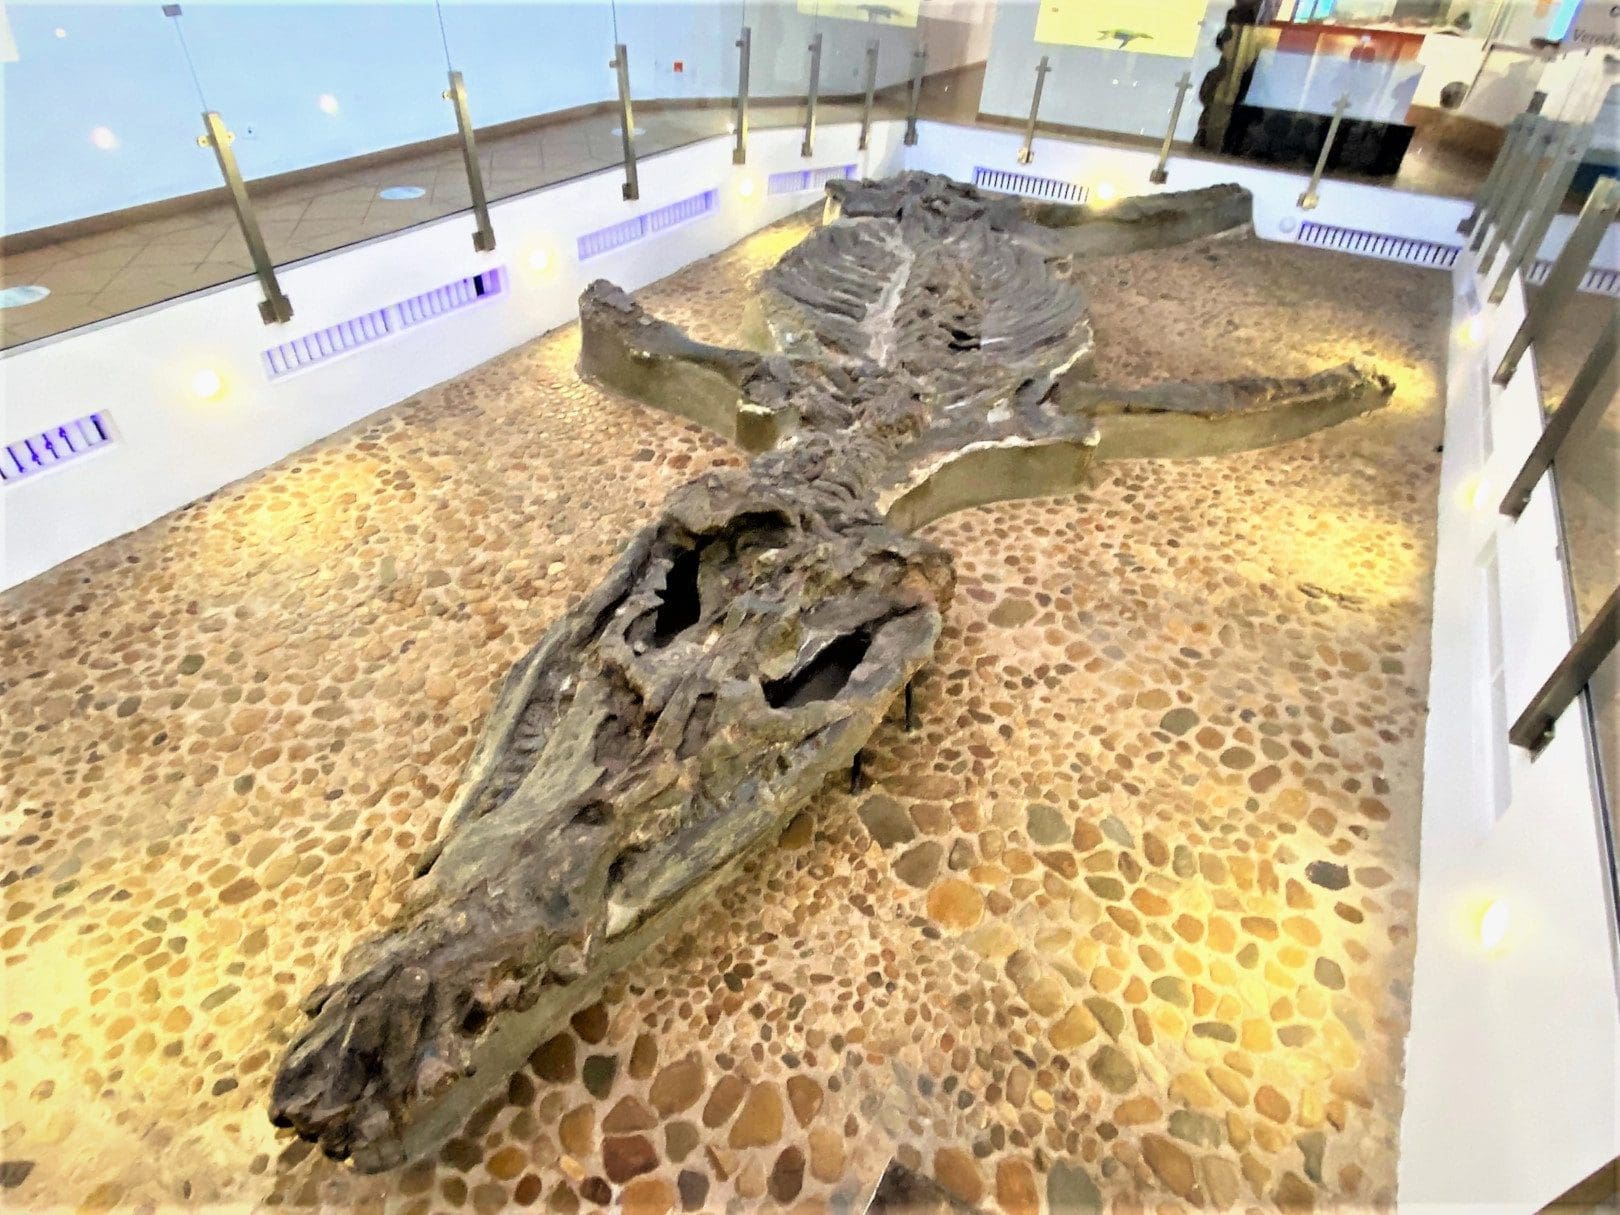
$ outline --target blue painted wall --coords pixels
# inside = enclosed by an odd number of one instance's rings
[[[481,126],[614,98],[614,8],[604,0],[540,0],[528,3],[445,3],[443,38],[433,4],[415,0],[381,3],[236,3],[229,0],[185,0],[179,23],[197,70],[194,82],[175,26],[156,1],[62,4],[32,1],[7,5],[19,56],[0,66],[3,143],[0,231],[17,232],[219,186],[212,151],[196,146],[204,97],[236,134],[235,154],[249,179],[454,133],[454,112],[441,95],[446,85],[444,42],[466,79],[474,121]],[[629,45],[635,97],[722,97],[736,90],[736,36],[745,19],[754,27],[753,91],[757,97],[803,92],[811,31],[825,32],[823,91],[852,91],[861,85],[866,39],[880,39],[880,82],[905,80],[916,30],[817,18],[787,0],[661,1],[617,5],[618,38]],[[99,147],[92,137],[99,127],[111,132],[116,146]],[[323,111],[318,100],[329,93],[338,102],[335,114]]]

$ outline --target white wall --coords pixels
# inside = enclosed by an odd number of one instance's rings
[[[1517,285],[1500,306],[1481,309],[1486,338],[1470,342],[1464,324],[1490,283],[1466,257],[1455,273],[1458,295],[1449,369],[1446,444],[1442,463],[1413,1010],[1407,1053],[1398,1189],[1403,1210],[1533,1212],[1620,1152],[1620,1013],[1615,932],[1586,718],[1577,703],[1559,719],[1554,738],[1537,758],[1510,746],[1491,720],[1492,691],[1484,660],[1491,598],[1499,601],[1505,688],[1496,712],[1510,723],[1572,644],[1574,634],[1557,531],[1552,485],[1545,477],[1516,523],[1498,513],[1498,502],[1542,429],[1532,351],[1505,390],[1490,385],[1489,377],[1525,312]],[[1493,899],[1508,906],[1509,931],[1498,952],[1486,952],[1479,939],[1479,917]],[[1495,591],[1483,572],[1481,554],[1494,542],[1500,572]],[[1506,751],[1505,787],[1493,771]]]
[[[0,490],[0,589],[14,584],[266,466],[299,448],[576,317],[579,291],[600,276],[633,290],[819,199],[819,192],[767,197],[764,177],[776,170],[857,162],[865,174],[885,175],[900,163],[901,123],[875,123],[868,153],[856,152],[857,124],[829,125],[818,132],[816,157],[802,160],[797,130],[755,131],[746,169],[731,165],[729,138],[716,138],[640,161],[642,200],[622,201],[618,172],[605,172],[491,205],[498,248],[488,255],[473,252],[466,213],[289,266],[280,279],[297,312],[289,325],[265,326],[258,321],[256,281],[242,280],[79,330],[0,357],[0,433],[10,442],[99,409],[110,413],[119,439],[111,446]],[[508,292],[275,382],[269,382],[259,360],[263,349],[497,265],[508,268]],[[576,236],[713,187],[720,189],[720,211],[582,263],[573,258]],[[187,391],[191,375],[202,367],[218,371],[226,385],[220,399],[200,402]],[[528,254],[539,246],[552,252],[552,272],[538,276],[527,269]],[[735,186],[746,175],[757,187],[746,199]]]

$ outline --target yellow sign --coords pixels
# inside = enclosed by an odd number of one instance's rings
[[[915,27],[918,23],[921,0],[798,0],[797,9],[801,14],[857,21],[865,23]]]
[[[1041,0],[1034,41],[1190,59],[1196,53],[1207,0],[1133,0],[1127,5],[1114,0]]]

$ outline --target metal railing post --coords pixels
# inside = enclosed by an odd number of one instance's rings
[[[1608,403],[1620,365],[1620,326],[1607,325],[1566,391],[1561,402],[1548,419],[1543,432],[1501,502],[1500,513],[1516,519],[1527,506],[1535,486],[1548,468],[1553,465],[1564,442],[1588,411],[1600,415]]]
[[[212,147],[228,189],[239,226],[265,297],[258,306],[264,324],[285,323],[291,319],[293,311],[289,300],[280,289],[273,263],[266,246],[231,146],[235,137],[226,127],[219,113],[209,110],[202,115],[206,133],[197,140],[199,147]]]
[[[1538,753],[1552,737],[1556,721],[1578,695],[1620,640],[1620,587],[1617,587],[1581,632],[1577,640],[1532,699],[1510,729],[1509,738],[1513,744]]]
[[[1521,136],[1517,143],[1512,161],[1505,169],[1490,207],[1473,230],[1468,247],[1476,253],[1481,252],[1492,232],[1501,227],[1503,219],[1521,183],[1529,174],[1527,162],[1537,142],[1543,120],[1537,115],[1525,114]]]
[[[1333,112],[1324,141],[1306,190],[1300,195],[1297,204],[1302,210],[1314,210],[1319,201],[1318,190],[1344,115],[1350,104],[1349,94],[1344,94],[1334,103]]]
[[[912,70],[909,86],[909,99],[906,126],[903,142],[906,146],[915,146],[918,141],[917,125],[921,91],[927,56],[926,47],[919,45],[913,49],[912,60]]]
[[[751,28],[745,25],[741,29],[741,34],[735,44],[739,51],[739,77],[738,92],[735,105],[735,144],[732,157],[734,165],[746,164],[748,134],[751,45]]]
[[[1522,324],[1510,342],[1493,377],[1493,383],[1503,387],[1511,380],[1524,354],[1549,327],[1552,321],[1578,288],[1600,243],[1620,209],[1620,179],[1602,178],[1594,187],[1577,221]]]
[[[1477,196],[1470,214],[1459,223],[1457,230],[1460,235],[1471,236],[1484,215],[1494,205],[1496,193],[1504,176],[1513,162],[1517,147],[1523,133],[1525,115],[1521,114],[1513,118],[1506,129],[1502,143]]]
[[[1033,159],[1033,141],[1038,121],[1038,116],[1045,78],[1051,69],[1048,56],[1042,55],[1036,69],[1036,76],[1029,117],[1026,126],[1022,145],[1017,155],[1017,159],[1020,164],[1030,164]]]
[[[620,106],[620,120],[622,139],[624,168],[626,180],[621,189],[622,196],[626,201],[639,199],[639,180],[634,143],[634,123],[628,66],[627,48],[625,44],[615,44],[615,58],[607,65],[616,72]]]
[[[441,95],[452,102],[455,111],[463,156],[476,224],[473,240],[474,249],[487,253],[497,247],[489,215],[486,196],[477,155],[475,137],[462,74],[452,69],[448,75],[450,88]]]
[[[1528,142],[1524,152],[1524,170],[1517,175],[1511,191],[1504,195],[1497,221],[1481,252],[1479,267],[1483,272],[1493,265],[1504,244],[1515,237],[1536,194],[1537,187],[1545,180],[1543,161],[1555,154],[1560,132],[1558,123],[1545,122]]]
[[[1177,82],[1175,99],[1171,109],[1168,123],[1155,168],[1149,173],[1149,180],[1154,184],[1164,184],[1168,178],[1167,166],[1175,134],[1183,108],[1185,98],[1192,85],[1192,78],[1190,72],[1184,72]]]
[[[875,40],[870,40],[866,48],[866,72],[861,127],[858,143],[858,150],[867,150],[872,119],[879,60],[879,43]]]
[[[823,34],[818,32],[813,35],[808,47],[810,59],[805,130],[804,137],[801,147],[801,156],[807,158],[813,155],[823,38]]]
[[[1590,140],[1591,128],[1589,124],[1568,124],[1554,147],[1551,169],[1537,193],[1537,200],[1511,241],[1508,257],[1489,293],[1489,302],[1499,304],[1507,293],[1513,275],[1521,271],[1540,248],[1578,169]]]

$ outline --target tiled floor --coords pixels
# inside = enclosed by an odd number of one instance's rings
[[[0,287],[32,284],[47,287],[52,294],[36,303],[0,311],[0,350],[252,273],[251,264],[231,210],[224,206],[212,206],[161,219],[143,221],[8,257],[0,265]],[[271,256],[278,265],[466,209],[471,202],[459,148],[450,148],[274,190],[249,188]],[[487,195],[492,201],[617,164],[622,154],[616,115],[605,114],[548,125],[520,133],[480,139],[479,150]],[[732,118],[729,109],[640,111],[638,154],[647,155],[726,131]],[[1475,189],[1481,165],[1417,141],[1394,187],[1422,192],[1465,194]],[[983,66],[928,78],[919,109],[931,119],[971,123],[977,114]],[[750,121],[758,127],[802,124],[801,106],[754,104]],[[859,106],[824,103],[817,119],[823,123],[859,120]],[[387,201],[377,191],[390,185],[416,185],[426,190],[419,200]],[[897,95],[889,95],[885,113],[903,113]]]
[[[385,1177],[358,1178],[270,1128],[268,1081],[306,993],[358,937],[387,918],[436,827],[500,677],[673,487],[737,455],[691,425],[605,395],[576,379],[577,328],[545,336],[0,597],[0,827],[5,849],[0,1095],[0,1181],[8,1210],[589,1211],[850,1211],[892,1154],[970,1203],[1007,1213],[1391,1207],[1410,973],[1447,277],[1435,272],[1241,238],[1083,266],[1096,317],[1098,375],[1111,382],[1307,372],[1359,356],[1398,381],[1387,409],[1304,440],[1230,458],[1109,464],[1087,495],[969,510],[928,529],[956,557],[958,594],[919,692],[920,728],[885,725],[868,746],[867,788],[830,787],[703,917],[634,965],[527,1064],[436,1158]],[[807,230],[798,219],[642,292],[648,306],[712,341],[731,336],[754,278]]]

